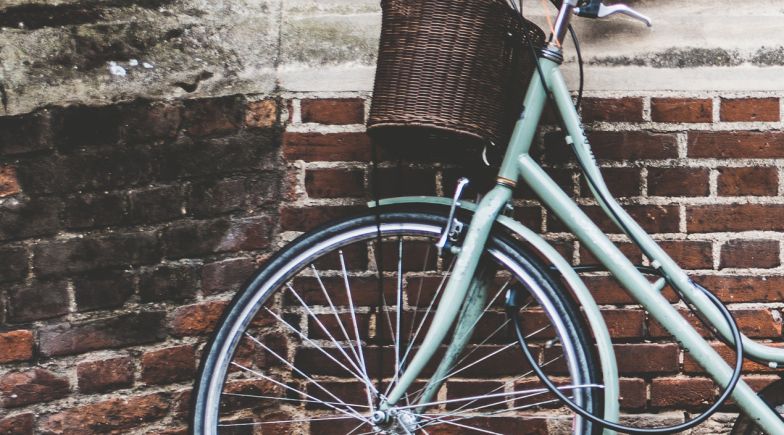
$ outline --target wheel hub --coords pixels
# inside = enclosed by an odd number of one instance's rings
[[[418,424],[416,416],[408,410],[392,409],[385,411],[378,410],[373,412],[370,418],[378,433],[383,434],[395,435],[412,434],[416,431]]]

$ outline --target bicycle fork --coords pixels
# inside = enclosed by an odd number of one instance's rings
[[[381,402],[381,410],[385,411],[394,407],[433,357],[444,340],[450,328],[459,315],[460,320],[456,329],[455,339],[448,349],[446,355],[428,384],[425,391],[430,396],[436,392],[443,378],[449,371],[454,360],[470,338],[472,326],[480,312],[474,312],[474,307],[469,307],[466,299],[471,288],[471,298],[482,298],[485,279],[475,279],[479,264],[480,257],[496,218],[511,198],[512,192],[509,187],[497,184],[480,202],[469,226],[463,243],[458,253],[451,277],[447,283],[429,329],[420,347],[388,396]],[[420,402],[425,403],[427,399],[424,394]]]

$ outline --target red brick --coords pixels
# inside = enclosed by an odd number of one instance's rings
[[[171,316],[170,326],[172,333],[177,336],[183,336],[200,335],[208,333],[213,329],[228,303],[225,301],[212,301],[198,304],[183,306],[176,309]]]
[[[363,208],[352,206],[325,206],[323,207],[313,207],[301,208],[285,207],[281,210],[280,217],[281,228],[285,231],[307,231],[327,222],[332,220],[349,216],[356,213]]]
[[[643,379],[629,378],[623,378],[619,380],[620,394],[619,399],[622,410],[637,411],[644,409],[647,403],[647,395],[646,384]]]
[[[685,407],[690,409],[712,404],[716,394],[716,386],[712,380],[705,378],[657,378],[652,380],[651,387],[651,406],[658,408],[677,408],[681,409]]]
[[[639,168],[602,168],[601,172],[606,183],[610,191],[614,197],[633,197],[641,195],[641,174]],[[581,191],[581,196],[586,197],[592,196],[592,193],[585,178],[581,175],[580,179]]]
[[[361,99],[306,99],[301,101],[301,110],[302,122],[310,123],[333,124],[360,124],[364,123],[364,101]]]
[[[632,243],[615,243],[615,245],[632,263],[639,264],[642,260],[642,253],[636,245]],[[600,262],[593,254],[589,252],[581,242],[579,251],[580,255],[580,265],[598,265]]]
[[[679,349],[676,344],[619,344],[614,347],[620,373],[624,375],[629,374],[633,374],[674,373],[678,371],[678,363]]]
[[[16,174],[16,169],[12,166],[3,165],[5,166],[0,166],[0,198],[17,194],[21,191]]]
[[[316,133],[294,133],[286,132],[283,137],[283,156],[288,160],[321,161],[369,161],[371,157],[371,148],[369,138],[365,133],[332,133],[328,134]]]
[[[41,419],[39,427],[44,433],[67,434],[96,433],[127,433],[129,429],[136,427],[144,423],[157,420],[166,415],[170,406],[170,401],[168,395],[161,393],[139,396],[124,399],[112,399],[65,410]]]
[[[30,413],[26,413],[0,419],[0,434],[7,435],[33,435],[34,431],[34,414]]]
[[[305,176],[305,188],[309,197],[314,198],[332,198],[355,197],[362,197],[365,195],[364,176],[364,172],[360,170],[334,169],[321,169],[317,170],[307,170]]]
[[[142,380],[149,384],[163,384],[186,380],[192,378],[195,372],[195,351],[191,344],[147,352],[142,357]]]
[[[639,205],[625,205],[623,208],[628,212],[630,216],[642,226],[648,233],[677,233],[679,230],[679,211],[677,206]],[[599,206],[585,206],[580,208],[605,232],[610,233],[619,233],[621,231],[605,213]],[[562,232],[566,231],[566,227],[552,213],[548,213],[548,231],[555,232]]]
[[[69,394],[70,386],[68,379],[57,375],[47,370],[36,368],[23,372],[14,372],[3,375],[0,379],[0,404],[7,408],[17,407],[35,403],[47,402],[61,398]]]
[[[375,182],[378,192],[381,197],[418,195],[435,195],[436,191],[435,181],[436,175],[433,169],[389,168],[391,169],[379,169],[377,179],[371,179],[371,184]]]
[[[133,360],[129,357],[119,357],[103,360],[82,362],[77,365],[77,374],[79,391],[82,393],[100,393],[117,389],[129,387],[133,384],[134,374]]]
[[[769,368],[767,365],[754,362],[748,359],[744,359],[742,368],[744,373],[768,373],[777,372],[777,370]],[[722,343],[715,342],[710,344],[728,364],[735,365],[735,356],[734,349],[731,349]],[[689,374],[701,374],[705,372],[701,366],[691,357],[689,353],[684,354],[683,372]],[[771,343],[772,347],[782,347],[782,343]]]
[[[713,292],[723,301],[729,303],[760,302],[767,302],[784,300],[784,277],[775,275],[771,276],[757,275],[749,276],[736,275],[735,274],[728,276],[703,276],[695,277],[696,281]]]
[[[780,119],[780,102],[778,98],[721,98],[721,104],[720,115],[721,121],[730,122],[778,122]]]
[[[712,100],[708,99],[688,99],[666,98],[653,98],[651,101],[651,115],[654,122],[694,123],[708,123],[712,121]]]
[[[773,167],[766,167],[752,166],[754,167],[731,168],[729,167],[719,168],[718,185],[718,194],[721,196],[742,196],[746,195],[761,196],[775,196],[778,192],[778,169]]]
[[[249,128],[265,128],[272,127],[277,121],[277,103],[275,100],[267,99],[264,100],[248,102],[246,105],[245,120],[245,126]]]
[[[687,231],[697,233],[716,232],[761,231],[784,231],[784,220],[780,218],[784,213],[784,205],[772,204],[732,204],[730,205],[711,205],[687,207]]]
[[[784,157],[784,132],[755,132],[751,131],[713,132],[692,131],[688,133],[688,156],[694,158],[779,158]]]
[[[624,98],[584,98],[582,104],[582,116],[585,121],[589,122],[598,121],[621,122],[639,122],[643,120],[642,115],[643,102],[642,98],[632,97]]]
[[[764,309],[733,309],[731,312],[742,332],[750,337],[757,338],[765,338],[778,337],[781,335],[782,327],[781,322],[774,317],[770,310]],[[693,327],[702,335],[706,337],[712,336],[711,332],[707,330],[698,318],[694,314],[689,311],[679,310],[686,318]],[[670,337],[670,335],[657,321],[652,318],[649,321],[648,333],[650,337],[661,338]]]
[[[117,315],[109,318],[89,321],[82,323],[66,323],[44,327],[39,330],[39,348],[41,353],[46,356],[71,355],[99,349],[114,348],[155,342],[161,340],[165,335],[162,323],[164,316],[164,311],[144,312]]]
[[[707,241],[674,240],[676,241],[664,241],[658,242],[659,246],[681,267],[687,269],[713,269],[712,243]]]
[[[202,269],[201,283],[202,293],[210,295],[230,291],[237,291],[240,287],[252,274],[257,267],[256,263],[250,258],[233,258],[206,264]]]
[[[698,168],[648,168],[648,193],[652,196],[677,196],[681,197],[692,196],[708,196],[709,192],[709,170]]]
[[[775,240],[732,240],[722,245],[720,268],[771,268],[779,266],[779,242]]]
[[[643,337],[643,326],[645,322],[645,312],[641,310],[621,309],[602,309],[602,314],[608,327],[611,337],[616,338],[638,338]]]
[[[0,333],[0,349],[3,349],[0,353],[0,363],[4,363],[29,360],[32,356],[33,352],[34,338],[32,332],[28,330],[17,330],[8,332]]]
[[[588,133],[593,152],[599,160],[629,160],[633,161],[649,159],[673,159],[678,157],[678,146],[675,134],[669,133],[653,133],[645,131],[611,132],[598,132]],[[557,135],[547,135],[545,139],[545,152],[549,161],[556,162],[565,162],[572,160],[572,153],[563,141],[557,138]]]
[[[618,305],[625,304],[632,304],[636,302],[620,284],[612,276],[587,276],[582,277],[598,304],[614,304]],[[665,287],[663,294],[669,302],[676,302],[679,298],[669,287]]]

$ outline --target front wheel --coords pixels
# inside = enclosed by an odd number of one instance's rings
[[[465,342],[446,368],[437,363],[448,350],[447,342],[399,402],[379,418],[380,406],[421,344],[455,261],[452,255],[439,256],[434,245],[448,220],[441,211],[411,211],[411,205],[405,210],[385,207],[314,230],[289,244],[262,267],[230,304],[205,351],[194,391],[192,430],[197,434],[421,434],[598,433],[601,429],[571,414],[548,394],[526,363],[505,313],[505,297],[511,289],[524,294],[519,314],[531,348],[553,381],[590,412],[601,415],[601,389],[589,338],[574,300],[516,241],[501,231],[493,231],[481,261],[486,284],[476,291],[461,312],[472,312],[468,336],[455,333],[452,339]],[[467,223],[471,216],[460,216]]]

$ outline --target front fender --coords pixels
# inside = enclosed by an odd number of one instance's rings
[[[497,222],[511,232],[517,235],[531,245],[544,256],[570,286],[581,306],[595,338],[600,359],[604,386],[604,418],[614,422],[618,422],[619,410],[619,386],[617,364],[608,329],[597,304],[583,281],[566,260],[542,237],[512,218],[502,215],[497,218]],[[378,201],[378,205],[423,204],[450,207],[453,201],[448,198],[424,196],[413,196],[383,199]],[[476,209],[477,204],[462,200],[458,203],[460,208],[473,213]],[[376,201],[368,203],[370,207],[376,206]],[[604,435],[615,433],[605,430]]]

